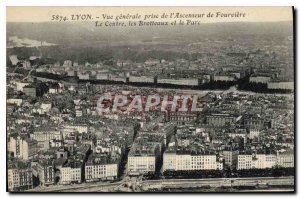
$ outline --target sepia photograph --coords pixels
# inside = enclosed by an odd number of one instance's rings
[[[295,118],[295,28],[295,7],[196,7],[106,7],[10,6],[6,6],[6,90],[6,125],[6,191],[12,193],[77,193],[259,193],[295,193],[295,135],[296,131]]]

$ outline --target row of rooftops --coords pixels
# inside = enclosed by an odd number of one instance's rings
[[[157,148],[160,148],[160,143],[150,142],[135,142],[132,146],[128,155],[129,157],[132,156],[155,156],[156,154]]]
[[[98,165],[113,164],[117,164],[119,163],[119,159],[117,159],[112,157],[111,154],[107,153],[101,153],[97,154],[99,153],[94,153],[90,155],[86,163],[86,166],[93,165]]]
[[[18,160],[14,161],[9,161],[7,165],[7,168],[10,169],[26,169],[30,168],[30,163],[25,162]]]
[[[178,146],[168,147],[168,148],[164,153],[168,154],[185,155],[217,155],[217,152],[213,150],[206,150],[202,148],[198,147],[198,149],[194,144],[193,146],[179,147]]]

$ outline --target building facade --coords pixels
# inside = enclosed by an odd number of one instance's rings
[[[223,170],[223,163],[218,161],[216,155],[196,155],[184,154],[168,153],[164,153],[163,156],[163,162],[164,160],[163,167],[163,171],[171,170],[175,171],[184,170]]]
[[[116,178],[118,174],[118,164],[89,164],[85,166],[85,180],[88,182],[92,181],[105,180],[112,180]]]
[[[10,137],[9,146],[8,145],[8,150],[13,153],[13,156],[21,159],[28,160],[35,156],[36,155],[38,150],[37,145],[38,145],[37,141],[29,139],[30,138],[24,139],[22,138],[18,136],[19,137]]]
[[[277,162],[276,155],[270,154],[267,155],[267,154],[246,155],[242,154],[243,155],[238,155],[238,163],[237,170],[250,169],[260,169],[271,168],[275,166]]]
[[[149,172],[154,172],[155,170],[156,161],[156,157],[153,155],[137,155],[133,156],[129,156],[128,159],[128,171],[131,172],[131,171],[136,172],[144,173]]]
[[[63,167],[59,170],[61,171],[60,174],[61,175],[60,179],[60,183],[63,184],[80,183],[81,183],[82,179],[81,175],[81,166],[77,167],[65,166],[67,167]]]

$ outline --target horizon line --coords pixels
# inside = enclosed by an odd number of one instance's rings
[[[107,21],[108,21],[110,20],[92,20],[88,21],[65,21],[61,22],[53,21],[18,21],[6,21],[6,23],[51,23],[55,24],[74,23],[84,23],[100,21],[102,22]],[[202,22],[200,21],[201,24],[207,24],[224,23],[270,23],[287,22],[292,22],[294,21],[292,18],[291,20],[287,20],[273,21],[225,21],[207,22]],[[124,21],[121,20],[117,21],[110,21],[111,22],[125,22],[126,20]],[[132,27],[140,27],[138,26],[129,26]],[[188,26],[192,26],[194,25],[190,25]],[[194,26],[196,26],[195,24]]]

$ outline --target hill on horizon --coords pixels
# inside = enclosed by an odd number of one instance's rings
[[[162,42],[167,42],[172,40],[176,41],[180,40],[184,42],[188,40],[190,41],[205,37],[235,37],[251,35],[261,35],[292,36],[293,32],[293,25],[292,21],[286,21],[282,22],[247,22],[213,23],[205,23],[195,26],[165,26],[131,27],[95,27],[94,22],[77,22],[55,23],[48,22],[36,23],[25,23],[7,22],[7,38],[11,36],[16,36],[20,38],[26,38],[36,40],[44,41],[61,45],[69,45],[99,42],[106,42],[110,43],[119,42],[125,43],[136,42],[147,40],[153,40],[153,38],[157,38]]]

